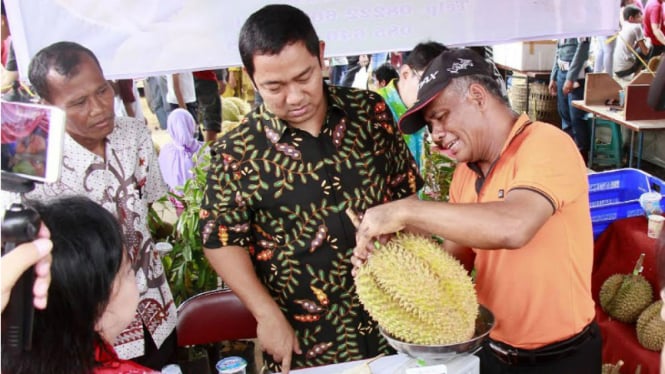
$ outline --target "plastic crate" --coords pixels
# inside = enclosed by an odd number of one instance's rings
[[[607,227],[612,222],[619,219],[642,215],[644,214],[639,202],[639,198],[642,193],[654,191],[665,193],[665,182],[638,169],[626,168],[590,174],[588,175],[589,189],[589,200],[593,230],[594,239],[598,237]],[[665,197],[661,202],[661,209],[665,210]]]

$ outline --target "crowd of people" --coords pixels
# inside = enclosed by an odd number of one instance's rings
[[[206,258],[225,283],[230,286],[257,320],[257,336],[268,369],[276,373],[394,353],[354,293],[353,275],[380,243],[402,230],[444,237],[442,249],[456,256],[469,271],[475,269],[478,300],[493,312],[497,323],[479,354],[482,373],[600,373],[602,344],[591,295],[593,247],[585,156],[590,143],[587,124],[570,106],[570,100],[582,98],[585,72],[589,71],[590,38],[562,39],[558,44],[549,87],[558,96],[562,129],[513,111],[504,84],[487,48],[449,48],[435,41],[420,42],[411,51],[325,59],[325,47],[307,14],[291,5],[268,5],[251,14],[241,28],[238,46],[245,74],[255,90],[256,103],[241,125],[218,138],[221,127],[221,96],[238,76],[233,70],[185,72],[145,79],[147,104],[173,139],[156,154],[149,128],[131,107],[133,86],[106,80],[96,54],[81,44],[62,41],[43,48],[30,61],[28,79],[40,102],[64,109],[67,117],[62,176],[58,182],[41,184],[25,196],[41,215],[43,225],[37,238],[2,257],[2,305],[4,309],[17,276],[34,263],[35,340],[32,352],[12,356],[3,349],[2,368],[5,373],[58,372],[85,373],[154,372],[173,361],[176,344],[176,307],[147,224],[150,205],[191,178],[192,157],[207,145],[211,160],[200,215],[200,233]],[[610,66],[605,58],[601,68],[622,76],[626,56],[620,42],[645,52],[648,37],[651,55],[664,52],[662,0],[650,0],[642,13],[640,6],[622,3],[623,24]],[[418,199],[423,183],[424,142],[457,163],[447,202]],[[660,241],[661,297],[665,297],[665,234]],[[361,220],[354,223],[345,211],[360,212]],[[645,38],[637,30],[643,18]],[[125,115],[116,115],[121,104]]]

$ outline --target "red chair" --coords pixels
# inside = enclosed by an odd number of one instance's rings
[[[198,345],[230,340],[251,339],[256,338],[256,321],[250,312],[233,292],[229,288],[200,293],[186,300],[177,309],[178,317],[177,326],[178,346]]]

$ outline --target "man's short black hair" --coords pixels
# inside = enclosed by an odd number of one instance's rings
[[[403,63],[418,71],[423,70],[427,67],[432,60],[444,51],[448,49],[446,46],[441,43],[433,41],[427,41],[429,42],[418,43],[411,51]]]
[[[637,6],[630,4],[632,5],[626,5],[623,10],[623,16],[624,20],[628,21],[631,17],[635,17],[642,13],[642,12]]]
[[[240,31],[239,42],[239,50],[242,61],[250,78],[252,78],[255,70],[253,61],[254,55],[275,55],[280,53],[285,46],[298,42],[303,42],[312,56],[318,57],[320,53],[319,38],[315,31],[310,19],[302,10],[289,5],[278,4],[274,5],[268,5],[253,13],[245,22]]]
[[[385,81],[383,82],[389,83],[390,81],[399,77],[397,70],[389,63],[387,62],[379,66],[374,72],[375,77],[378,82]]]
[[[50,101],[50,93],[47,80],[47,76],[51,68],[61,75],[70,78],[78,73],[77,66],[80,65],[82,56],[86,55],[90,56],[101,70],[101,65],[93,52],[89,49],[77,43],[73,42],[64,41],[52,44],[42,49],[34,56],[29,65],[29,71],[28,75],[30,83],[37,94],[43,99]]]

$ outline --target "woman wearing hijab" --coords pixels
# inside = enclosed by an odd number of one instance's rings
[[[195,135],[197,124],[195,120],[187,110],[179,108],[172,111],[169,115],[167,121],[167,129],[172,141],[162,146],[158,158],[163,178],[173,194],[182,195],[182,191],[179,190],[192,175],[191,169],[194,165],[193,156],[199,151],[202,146],[202,142],[196,140]],[[185,207],[175,199],[169,199],[174,203],[178,216]]]

